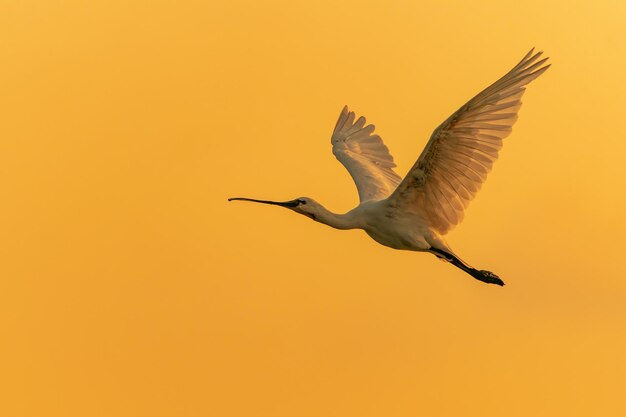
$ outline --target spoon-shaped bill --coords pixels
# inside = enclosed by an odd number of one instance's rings
[[[266,204],[277,205],[290,208],[297,207],[300,203],[297,199],[284,202],[280,202],[265,200],[261,200],[246,198],[237,197],[235,198],[229,198],[228,201],[247,201],[261,203]]]

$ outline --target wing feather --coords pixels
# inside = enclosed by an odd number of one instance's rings
[[[395,207],[416,211],[426,218],[438,232],[444,234],[461,221],[465,210],[482,185],[496,160],[503,141],[511,132],[513,125],[517,119],[525,86],[547,70],[550,65],[545,65],[547,58],[539,59],[542,53],[531,50],[522,60],[505,75],[473,98],[453,114],[434,131],[422,154],[391,196],[390,199]]]
[[[331,142],[333,146],[333,153],[336,157],[347,169],[355,182],[361,202],[372,200],[380,200],[388,197],[396,188],[402,179],[392,170],[396,166],[390,153],[380,137],[373,133],[375,129],[374,125],[366,125],[366,119],[362,116],[355,121],[355,114],[345,106],[340,115],[331,138]]]

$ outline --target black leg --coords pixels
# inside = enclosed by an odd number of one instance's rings
[[[476,279],[483,282],[503,286],[505,285],[503,281],[495,274],[489,271],[483,270],[478,270],[468,265],[454,255],[442,250],[437,248],[431,247],[430,251],[438,257],[446,260],[455,266],[461,269]]]

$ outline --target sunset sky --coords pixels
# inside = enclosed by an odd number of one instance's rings
[[[578,417],[626,415],[626,7],[623,0],[591,2],[502,1],[272,1],[158,0],[32,1],[0,0],[0,416],[18,417]],[[446,236],[449,244],[469,264],[498,273],[507,286],[485,285],[429,254],[397,251],[379,245],[360,230],[337,231],[281,208],[226,201],[235,196],[284,200],[309,195],[336,212],[346,212],[359,202],[351,177],[331,153],[330,134],[344,104],[374,123],[404,175],[419,155],[434,128],[470,98],[508,71],[533,45],[550,57],[552,67],[528,87],[517,123],[487,181],[467,211],[464,222]]]

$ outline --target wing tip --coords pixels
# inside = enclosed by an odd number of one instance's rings
[[[333,131],[333,135],[344,127],[345,123],[348,118],[350,113],[348,109],[348,105],[344,105],[335,125],[335,127]]]

